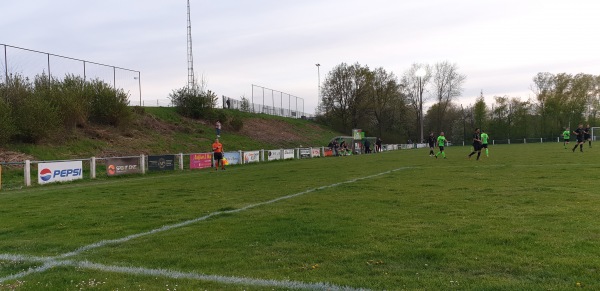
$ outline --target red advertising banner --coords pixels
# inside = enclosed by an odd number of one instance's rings
[[[201,153],[199,154],[190,154],[190,169],[195,169],[210,168],[212,165],[212,158],[213,154],[211,153]]]
[[[327,157],[333,156],[333,152],[332,149],[326,148],[325,148],[324,152],[324,156]]]

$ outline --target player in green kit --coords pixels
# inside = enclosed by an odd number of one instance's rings
[[[437,160],[438,155],[442,154],[443,158],[446,159],[446,156],[444,151],[444,147],[447,141],[444,135],[444,132],[441,132],[437,139],[438,146],[440,150],[435,156]]]
[[[563,137],[564,143],[563,141],[564,149],[567,149],[567,145],[569,144],[570,138],[570,132],[569,127],[566,127],[564,132],[563,133]]]
[[[486,149],[485,150],[486,157],[489,157],[488,144],[489,136],[482,128],[481,133],[482,148]]]

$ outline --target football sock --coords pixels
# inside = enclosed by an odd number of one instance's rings
[[[479,160],[481,153],[482,152],[478,152],[477,156],[477,160]]]
[[[442,152],[443,159],[444,158],[446,158],[445,152]]]
[[[579,145],[580,147],[580,151],[583,152],[583,143]]]
[[[487,147],[485,151],[486,152],[486,156],[489,156],[489,153]]]

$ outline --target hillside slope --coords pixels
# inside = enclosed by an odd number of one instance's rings
[[[0,161],[20,161],[24,159],[41,160],[70,159],[76,158],[121,156],[145,154],[154,154],[208,152],[216,134],[212,123],[204,120],[195,120],[182,117],[176,113],[174,108],[155,108],[147,107],[140,113],[136,113],[132,126],[126,129],[121,129],[108,126],[88,126],[76,129],[59,137],[36,144],[9,144],[0,150]],[[342,134],[308,120],[293,119],[259,114],[253,114],[230,110],[222,110],[228,120],[224,122],[220,140],[224,145],[226,151],[237,150],[249,150],[287,148],[303,146],[325,146],[332,137]],[[243,120],[243,127],[238,131],[234,131],[230,122],[234,119]]]

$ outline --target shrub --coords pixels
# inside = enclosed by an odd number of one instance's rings
[[[210,119],[217,100],[217,95],[213,92],[209,90],[204,90],[204,88],[196,85],[191,88],[184,87],[173,91],[169,96],[178,113],[184,116],[197,119],[204,118]]]
[[[109,85],[97,79],[86,86],[86,92],[89,96],[90,104],[90,121],[101,124],[105,124],[115,126],[126,126],[130,124],[132,120],[132,112],[129,107],[128,96],[122,89],[115,89]]]
[[[24,78],[19,75],[11,75],[5,89],[5,99],[11,114],[14,126],[14,132],[17,139],[24,142],[37,142],[44,138],[48,137],[59,128],[58,110],[51,103],[42,93],[44,91],[37,92],[28,78]],[[37,78],[43,78],[43,76]]]
[[[11,114],[11,109],[8,105],[4,98],[0,98],[0,144],[3,144],[7,142],[11,139],[15,132],[15,128],[13,122]],[[0,89],[0,92],[4,91]]]
[[[243,120],[239,117],[235,116],[230,122],[230,125],[233,131],[240,131],[243,127]]]

